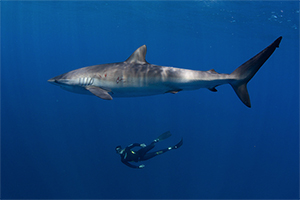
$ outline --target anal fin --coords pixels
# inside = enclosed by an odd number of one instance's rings
[[[217,90],[214,86],[213,88],[208,88],[209,90],[213,92],[217,92]]]
[[[99,87],[93,86],[87,86],[86,89],[96,96],[102,99],[107,100],[111,100],[113,99],[109,93],[105,90]]]
[[[179,90],[172,90],[165,92],[168,93],[177,94],[179,92],[183,90],[181,89],[177,89]]]

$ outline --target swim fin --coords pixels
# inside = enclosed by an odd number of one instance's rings
[[[166,139],[171,136],[171,135],[170,131],[168,131],[162,134],[153,141],[155,142],[159,142],[165,139]]]
[[[173,146],[172,149],[176,149],[182,146],[183,142],[183,138],[182,138],[179,143]]]

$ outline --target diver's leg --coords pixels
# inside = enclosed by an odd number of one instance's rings
[[[146,160],[147,160],[156,156],[164,153],[171,150],[170,148],[165,148],[167,149],[158,150],[160,151],[152,152],[148,153],[141,157],[140,158],[141,161]]]
[[[154,152],[152,152],[145,154],[138,159],[142,160],[140,161],[147,160],[161,154],[174,149],[177,149],[182,146],[183,142],[183,139],[181,139],[180,142],[173,146],[167,147],[169,148],[164,149]],[[152,144],[155,142],[150,143]],[[153,148],[152,146],[151,150]]]
[[[155,142],[152,142],[152,143],[143,148],[142,148],[135,153],[139,154],[139,157],[143,157],[146,153],[155,147]]]

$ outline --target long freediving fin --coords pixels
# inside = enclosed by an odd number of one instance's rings
[[[183,142],[183,138],[182,138],[179,143],[173,146],[172,148],[176,149],[182,146]]]
[[[154,141],[159,142],[165,139],[166,139],[171,136],[171,135],[170,131],[168,131],[164,133],[157,137]]]
[[[177,149],[182,146],[183,142],[183,137],[180,141],[180,142],[173,146],[168,148],[168,150]]]

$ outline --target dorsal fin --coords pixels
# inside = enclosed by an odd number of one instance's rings
[[[136,50],[135,51],[125,62],[132,63],[144,64],[148,63],[145,59],[146,54],[147,50],[147,49],[146,45],[144,45],[140,47]]]
[[[208,72],[214,74],[219,74],[213,69],[211,69],[206,72]]]

